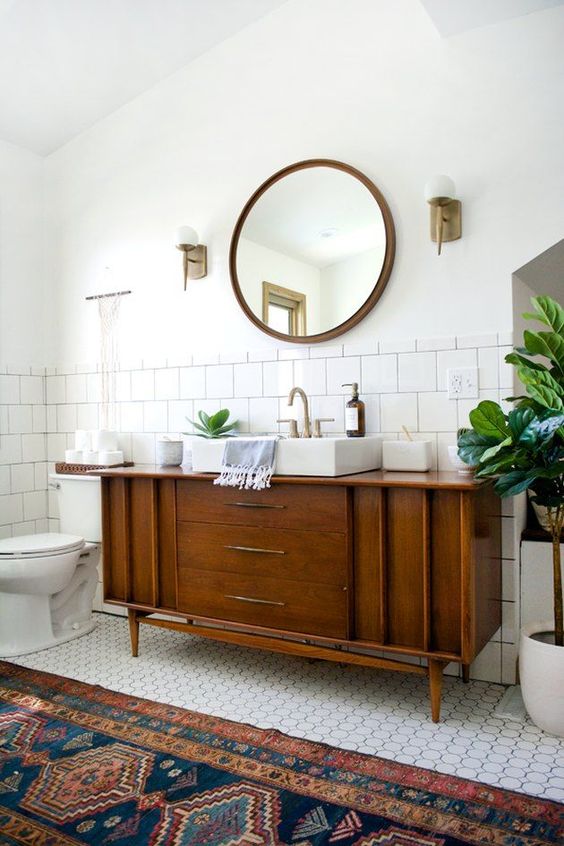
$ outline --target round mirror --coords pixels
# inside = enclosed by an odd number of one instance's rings
[[[355,326],[374,306],[382,294],[391,273],[395,249],[395,232],[389,207],[378,188],[361,172],[340,162],[318,159],[297,163],[276,173],[257,189],[245,206],[237,222],[232,238],[230,254],[231,279],[237,300],[247,315],[261,330],[279,339],[301,343],[309,343],[331,339]]]

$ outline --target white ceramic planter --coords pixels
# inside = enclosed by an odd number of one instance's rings
[[[399,440],[395,441],[383,441],[383,452],[382,465],[384,470],[393,471],[403,471],[426,472],[431,469],[433,456],[431,441],[418,441]]]
[[[558,647],[551,643],[545,643],[532,637],[541,632],[549,632],[553,630],[553,623],[538,623],[523,628],[521,632],[519,656],[519,669],[522,695],[528,713],[535,724],[548,733],[564,737],[564,647]]]
[[[469,465],[458,456],[458,445],[448,445],[448,454],[450,462],[455,470],[464,475],[470,475],[474,473],[475,468]]]
[[[184,444],[182,440],[157,440],[156,447],[156,463],[162,466],[178,466],[182,463],[183,457],[183,452]]]

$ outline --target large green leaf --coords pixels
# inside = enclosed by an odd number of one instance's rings
[[[214,414],[209,418],[209,426],[211,430],[219,429],[225,424],[229,417],[230,412],[229,409],[222,409]]]
[[[522,432],[519,438],[519,442],[524,445],[533,449],[538,446],[544,445],[551,440],[555,433],[564,422],[564,414],[557,414],[540,418],[536,416],[527,425]]]
[[[514,470],[502,475],[495,483],[495,490],[503,498],[514,496],[527,490],[531,483],[536,477],[536,471],[530,471]]]
[[[548,371],[548,368],[540,362],[535,362],[515,351],[505,356],[505,362],[517,366],[525,366],[536,371]]]
[[[532,332],[529,330],[525,330],[524,337],[526,348],[529,353],[535,355],[541,355],[546,357],[552,361],[560,374],[564,375],[564,338],[552,332]]]
[[[208,430],[209,430],[209,423],[210,419],[208,414],[202,410],[198,410],[198,416],[202,423],[204,427]]]
[[[544,484],[544,479],[548,482],[553,482],[560,479],[564,473],[564,462],[559,462],[549,467],[534,466],[528,470],[515,470],[502,475],[495,484],[495,489],[498,494],[503,497],[514,496],[525,491],[539,481]],[[547,494],[560,497],[560,503],[562,500],[562,496],[557,487],[547,485],[545,488]]]
[[[483,454],[493,446],[496,446],[500,441],[496,438],[482,435],[475,431],[471,430],[459,436],[458,441],[458,453],[461,459],[466,463],[472,466],[477,466],[480,462]]]
[[[499,475],[501,471],[507,471],[514,467],[515,461],[515,456],[513,452],[509,454],[505,454],[497,459],[492,461],[490,460],[485,464],[481,464],[475,474],[476,478],[490,478],[494,476]]]
[[[512,439],[511,434],[503,441],[495,445],[484,451],[481,457],[480,462],[482,465],[490,461],[503,449],[508,446],[512,444]]]
[[[238,424],[238,421],[231,421],[226,425],[217,429],[213,429],[213,434],[217,436],[221,436],[227,433],[232,432],[235,430]]]
[[[202,432],[206,437],[208,434],[208,429],[204,427],[196,422],[187,418],[186,418],[191,425],[200,432]]]
[[[564,384],[561,384],[547,369],[541,370],[534,369],[527,365],[518,365],[517,368],[518,375],[521,381],[525,386],[532,385],[541,385],[548,388],[564,399]]]
[[[527,390],[530,396],[541,405],[550,410],[557,411],[564,410],[564,402],[556,392],[543,385],[528,385]]]
[[[564,334],[564,310],[558,302],[547,296],[539,296],[531,299],[532,304],[535,309],[535,313],[527,313],[522,316],[527,319],[537,319],[552,328],[552,330],[558,334]]]
[[[477,408],[470,412],[469,418],[472,425],[476,432],[481,435],[494,438],[498,441],[506,438],[509,433],[505,415],[498,404],[490,400],[484,400],[478,404]]]
[[[508,424],[514,439],[517,442],[521,436],[523,430],[537,417],[533,409],[527,406],[521,406],[510,411],[508,415]]]

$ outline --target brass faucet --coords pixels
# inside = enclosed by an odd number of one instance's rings
[[[304,414],[304,427],[301,436],[303,438],[310,438],[311,436],[310,426],[309,407],[307,396],[304,390],[299,387],[293,387],[289,394],[287,405],[292,407],[296,394],[302,399]]]

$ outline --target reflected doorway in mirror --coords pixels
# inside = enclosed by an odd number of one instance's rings
[[[307,299],[306,294],[263,281],[262,288],[262,320],[270,328],[291,336],[305,336],[307,332]]]

